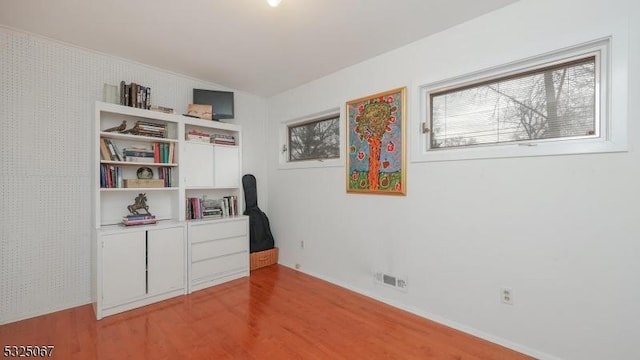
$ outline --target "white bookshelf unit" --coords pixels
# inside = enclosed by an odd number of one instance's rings
[[[248,217],[241,215],[244,202],[241,181],[241,129],[238,125],[205,120],[100,102],[96,102],[95,108],[93,205],[94,215],[92,246],[92,297],[97,319],[249,275],[249,246]],[[149,212],[155,216],[156,224],[123,226],[123,218],[130,214],[128,208],[139,194],[145,194]],[[222,217],[203,217],[202,204],[223,204],[226,197],[227,210]],[[218,134],[221,143],[208,143],[206,134]],[[153,174],[151,178],[138,179],[138,173]],[[119,126],[129,130],[123,133]],[[194,204],[200,204],[190,211]],[[198,137],[192,133],[203,134]]]

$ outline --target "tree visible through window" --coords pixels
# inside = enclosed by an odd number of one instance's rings
[[[288,127],[289,156],[289,161],[339,158],[339,115],[335,115],[329,118],[324,118],[297,125],[292,125]]]
[[[512,142],[541,139],[568,138],[598,136],[598,126],[596,114],[597,88],[596,65],[596,56],[591,56],[539,69],[524,71],[520,73],[430,94],[430,148],[435,149],[484,144]]]

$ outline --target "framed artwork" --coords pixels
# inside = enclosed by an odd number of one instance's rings
[[[346,102],[347,126],[347,193],[364,193],[394,195],[406,195],[406,187],[405,120],[406,116],[406,87],[385,92]]]

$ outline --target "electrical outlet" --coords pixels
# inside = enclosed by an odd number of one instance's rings
[[[500,290],[500,294],[501,302],[504,304],[510,305],[514,305],[513,291],[511,288],[507,287],[502,287]]]
[[[304,249],[304,241],[300,241],[300,248],[303,249]]]
[[[301,268],[301,264],[297,263],[295,265],[295,269],[300,269]]]

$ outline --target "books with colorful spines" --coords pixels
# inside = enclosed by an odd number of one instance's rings
[[[125,226],[138,225],[153,224],[157,223],[157,219],[156,219],[155,215],[147,214],[143,214],[137,215],[134,214],[123,217],[122,222],[122,224],[127,225]]]
[[[149,220],[143,220],[125,221],[123,220],[122,224],[126,226],[139,225],[157,224],[157,220],[155,219],[151,219]]]
[[[137,214],[133,214],[122,217],[124,218],[122,219],[128,221],[147,220],[156,219],[156,216],[151,214],[141,214],[135,215]]]
[[[160,167],[158,170],[158,178],[164,180],[164,187],[172,187],[172,183],[171,176],[172,169],[169,167]]]

